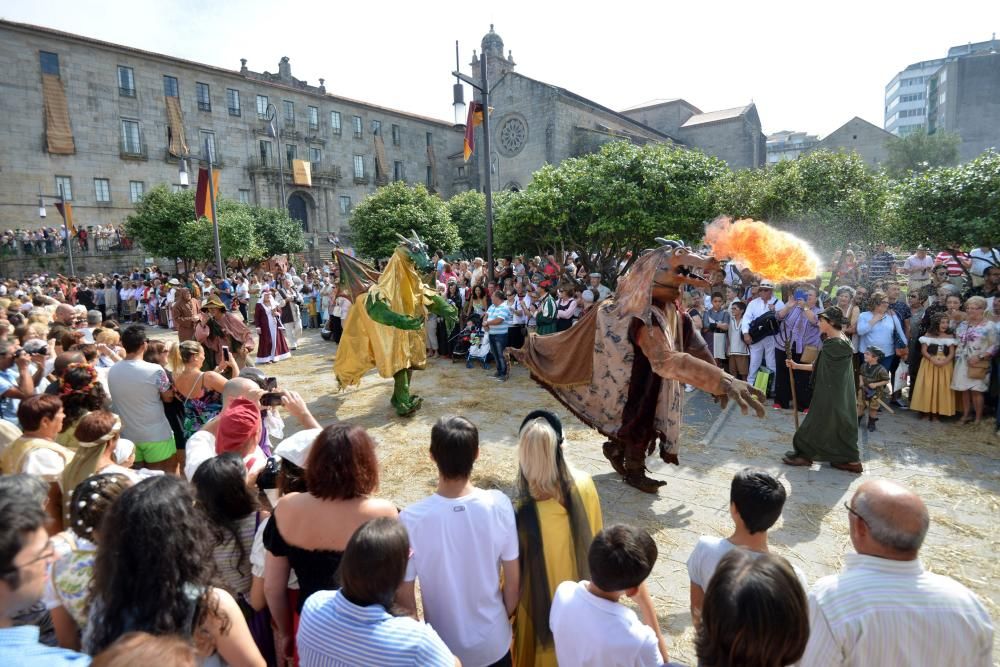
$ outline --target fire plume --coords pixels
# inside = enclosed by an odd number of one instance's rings
[[[703,242],[710,245],[714,256],[720,259],[728,257],[766,279],[779,283],[811,279],[818,275],[820,268],[819,257],[807,242],[791,234],[774,228],[762,222],[750,219],[741,219],[734,222],[729,218],[722,216],[708,225]]]

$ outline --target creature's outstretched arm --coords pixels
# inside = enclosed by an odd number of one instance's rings
[[[431,312],[445,320],[446,330],[450,333],[458,321],[458,309],[438,294],[426,295],[430,302],[426,307]]]
[[[724,404],[730,398],[736,401],[745,415],[752,408],[759,418],[766,414],[761,403],[764,399],[764,394],[745,382],[736,379],[716,366],[690,354],[670,349],[665,333],[659,327],[641,326],[636,331],[635,340],[649,361],[653,372],[662,377],[689,384],[717,396],[721,396]]]
[[[366,298],[365,305],[366,311],[371,319],[377,323],[403,330],[419,330],[424,325],[424,318],[420,317],[413,317],[400,314],[391,310],[386,302],[370,295]]]

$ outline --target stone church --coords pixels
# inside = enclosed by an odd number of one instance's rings
[[[754,104],[706,113],[683,99],[663,100],[620,111],[614,110],[559,86],[537,80],[518,73],[511,51],[504,52],[504,43],[491,24],[490,30],[482,39],[480,52],[487,57],[487,77],[490,83],[491,127],[491,170],[494,189],[518,190],[527,185],[533,172],[546,163],[557,164],[564,159],[595,151],[606,142],[624,139],[640,145],[657,142],[698,149],[722,159],[733,169],[763,167],[766,159],[766,139]],[[482,164],[482,156],[476,155],[466,165],[459,150],[451,155],[454,190],[478,188]],[[475,51],[470,64],[473,79],[480,80],[480,57]]]

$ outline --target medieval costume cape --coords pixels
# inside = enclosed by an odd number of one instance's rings
[[[520,350],[510,348],[510,353],[530,370],[534,378],[585,423],[628,450],[648,452],[659,442],[662,458],[676,464],[682,411],[682,384],[690,384],[713,393],[719,386],[724,372],[715,365],[704,341],[691,325],[691,321],[671,303],[659,308],[652,300],[653,281],[661,261],[671,250],[663,247],[643,255],[620,282],[614,296],[593,307],[569,330],[543,336],[531,335]],[[665,360],[654,368],[636,342],[638,327],[645,327],[652,340],[666,351]]]
[[[259,336],[257,350],[256,363],[260,364],[283,360],[292,357],[284,334],[285,329],[280,317],[280,310],[278,316],[274,312],[274,302],[269,300],[272,307],[268,308],[261,300],[256,304],[254,314],[254,321],[259,329]]]
[[[177,329],[179,342],[183,342],[195,339],[195,327],[199,320],[199,303],[192,298],[191,291],[186,288],[177,288],[175,298],[171,309],[173,321]]]
[[[369,300],[383,301],[393,313],[413,317],[428,317],[427,307],[437,292],[426,288],[405,249],[398,247],[375,284],[371,285],[365,293],[356,294],[355,306],[350,309],[337,351],[334,367],[334,371],[340,385],[345,387],[358,384],[365,373],[376,367],[381,377],[390,378],[401,370],[412,369],[422,370],[426,365],[424,329],[405,330],[377,323],[371,319],[365,306]]]
[[[849,341],[840,336],[831,336],[825,340],[813,371],[813,396],[809,412],[793,438],[794,453],[789,455],[816,461],[835,463],[851,463],[860,461],[858,445],[858,426],[853,371],[853,350]]]

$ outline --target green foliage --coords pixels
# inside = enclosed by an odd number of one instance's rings
[[[531,254],[541,254],[546,247],[578,251],[588,271],[602,271],[608,284],[614,284],[619,272],[618,262],[630,250],[634,258],[658,236],[695,240],[700,238],[704,222],[713,214],[709,185],[727,172],[725,162],[697,151],[680,149],[661,144],[651,144],[640,147],[624,141],[606,143],[599,152],[562,161],[557,167],[545,166],[533,175],[533,180],[523,192],[511,195],[497,207],[495,233],[498,248],[508,252],[527,251]]]
[[[263,250],[265,258],[277,255],[297,253],[302,251],[304,247],[303,237],[301,224],[296,220],[292,219],[286,210],[250,206],[249,212],[254,222],[254,228],[257,239]]]
[[[965,164],[955,167],[938,167],[919,174],[915,173],[895,186],[891,202],[891,237],[910,245],[924,242],[937,249],[954,245],[965,248],[994,243],[1000,235],[1000,154],[991,150]]]
[[[471,259],[477,256],[484,257],[486,250],[485,194],[475,190],[470,190],[456,194],[447,201],[448,211],[452,222],[455,226],[461,241],[459,250],[465,259]],[[493,208],[496,210],[496,201]]]
[[[191,259],[180,229],[185,223],[194,220],[195,196],[193,189],[172,192],[166,185],[159,185],[146,192],[136,207],[134,213],[126,218],[125,227],[127,235],[136,240],[151,255],[159,257]]]
[[[889,155],[884,165],[888,174],[895,178],[901,178],[912,172],[922,173],[934,167],[955,165],[958,161],[961,138],[956,133],[938,132],[930,135],[922,128],[904,137],[895,137],[889,140],[887,147]]]
[[[431,250],[441,250],[447,253],[455,251],[461,244],[458,232],[449,215],[447,205],[438,197],[429,193],[424,185],[408,186],[401,180],[380,188],[360,202],[351,215],[350,224],[355,247],[362,256],[374,258],[383,258],[391,255],[398,243],[397,233],[408,237],[412,228]]]
[[[214,262],[214,243],[212,226],[207,219],[195,220],[195,192],[193,188],[173,193],[163,184],[146,193],[136,207],[136,212],[125,220],[126,232],[153,256],[210,262]],[[220,247],[225,260],[234,259],[254,261],[270,255],[300,252],[303,247],[302,232],[299,223],[291,219],[286,211],[254,207],[221,197],[216,203],[219,220]]]
[[[766,170],[745,170],[728,174],[713,185],[715,207],[720,214],[758,219],[801,236],[823,250],[841,249],[847,241],[872,246],[876,240],[885,238],[885,212],[889,183],[883,175],[871,172],[856,153],[816,151],[792,160],[783,161]]]

